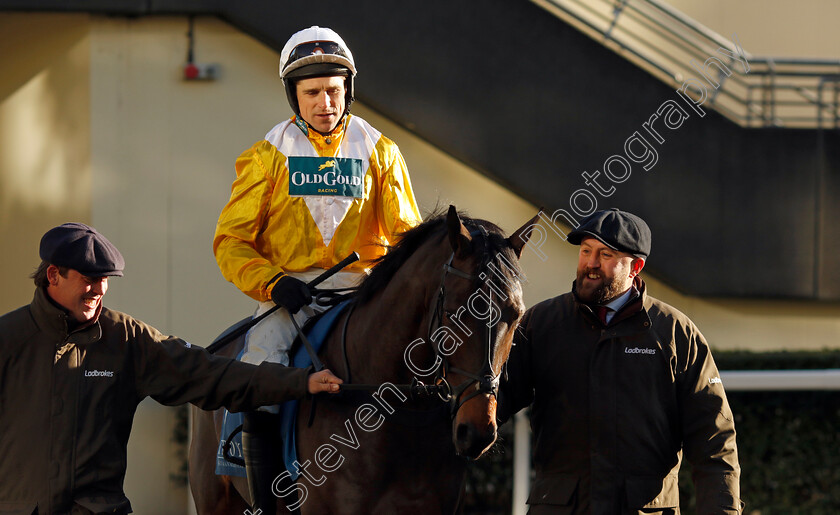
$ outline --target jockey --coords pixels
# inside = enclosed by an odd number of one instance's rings
[[[329,29],[315,26],[296,32],[285,45],[280,56],[280,73],[294,116],[278,124],[235,161],[236,175],[229,200],[219,216],[213,243],[214,254],[224,277],[259,303],[255,317],[277,305],[287,308],[276,311],[249,331],[242,360],[251,364],[266,361],[289,364],[288,350],[297,334],[290,315],[301,325],[324,308],[313,302],[307,283],[354,251],[362,258],[322,284],[326,289],[357,285],[372,260],[382,255],[395,238],[421,221],[406,165],[397,145],[361,118],[349,113],[354,93],[355,63],[349,48],[338,34]],[[277,499],[270,488],[281,461],[276,405],[264,411],[245,413],[242,440],[253,510],[262,509],[263,514],[274,514]]]

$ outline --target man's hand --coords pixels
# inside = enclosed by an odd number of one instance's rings
[[[287,309],[290,314],[294,314],[304,306],[309,304],[312,300],[311,292],[306,283],[296,278],[286,275],[279,279],[271,291],[271,298],[274,303]]]
[[[343,384],[343,380],[334,375],[330,370],[326,369],[308,376],[308,390],[310,394],[315,394],[323,392],[336,393],[340,390],[338,385]]]

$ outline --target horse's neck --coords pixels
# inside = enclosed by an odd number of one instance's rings
[[[429,295],[433,297],[440,280],[441,269],[439,263],[444,257],[428,256],[424,259],[418,256],[402,266],[382,292],[363,305],[357,307],[351,321],[357,327],[351,342],[348,334],[348,350],[353,366],[353,382],[409,381],[414,376],[404,360],[405,349],[418,339],[427,337],[431,301]],[[424,344],[412,355],[423,361],[429,357],[429,346]]]

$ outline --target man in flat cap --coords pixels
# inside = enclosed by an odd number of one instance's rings
[[[686,315],[647,294],[645,284],[639,275],[650,252],[651,232],[640,217],[616,209],[594,212],[569,234],[568,241],[580,246],[577,274],[571,292],[542,302],[527,310],[519,325],[499,396],[499,417],[502,422],[524,407],[531,406],[531,423],[534,434],[533,459],[536,475],[528,500],[530,515],[553,514],[619,515],[632,514],[679,514],[678,473],[683,454],[692,465],[699,515],[741,514],[738,460],[733,416],[707,342]]]
[[[249,410],[318,392],[336,392],[341,381],[327,370],[316,373],[266,362],[258,366],[218,357],[177,338],[163,335],[151,326],[101,305],[111,276],[123,276],[124,259],[115,246],[92,227],[70,222],[49,230],[40,241],[41,264],[32,276],[37,286],[32,303],[0,317],[0,514],[131,514],[131,506],[122,489],[126,468],[126,447],[136,407],[147,395],[168,406],[190,402],[206,410],[224,406],[233,411]]]

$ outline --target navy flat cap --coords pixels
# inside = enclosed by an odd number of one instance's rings
[[[106,238],[95,229],[82,223],[66,223],[47,231],[41,239],[39,252],[41,259],[53,265],[71,268],[86,276],[92,277],[115,276],[123,276],[124,258],[116,247]]]
[[[622,211],[616,208],[595,212],[582,220],[579,226],[569,233],[567,241],[578,246],[584,238],[588,236],[594,237],[612,249],[628,253],[641,258],[647,258],[650,252],[651,244],[651,233],[647,224],[639,217],[630,213]]]

